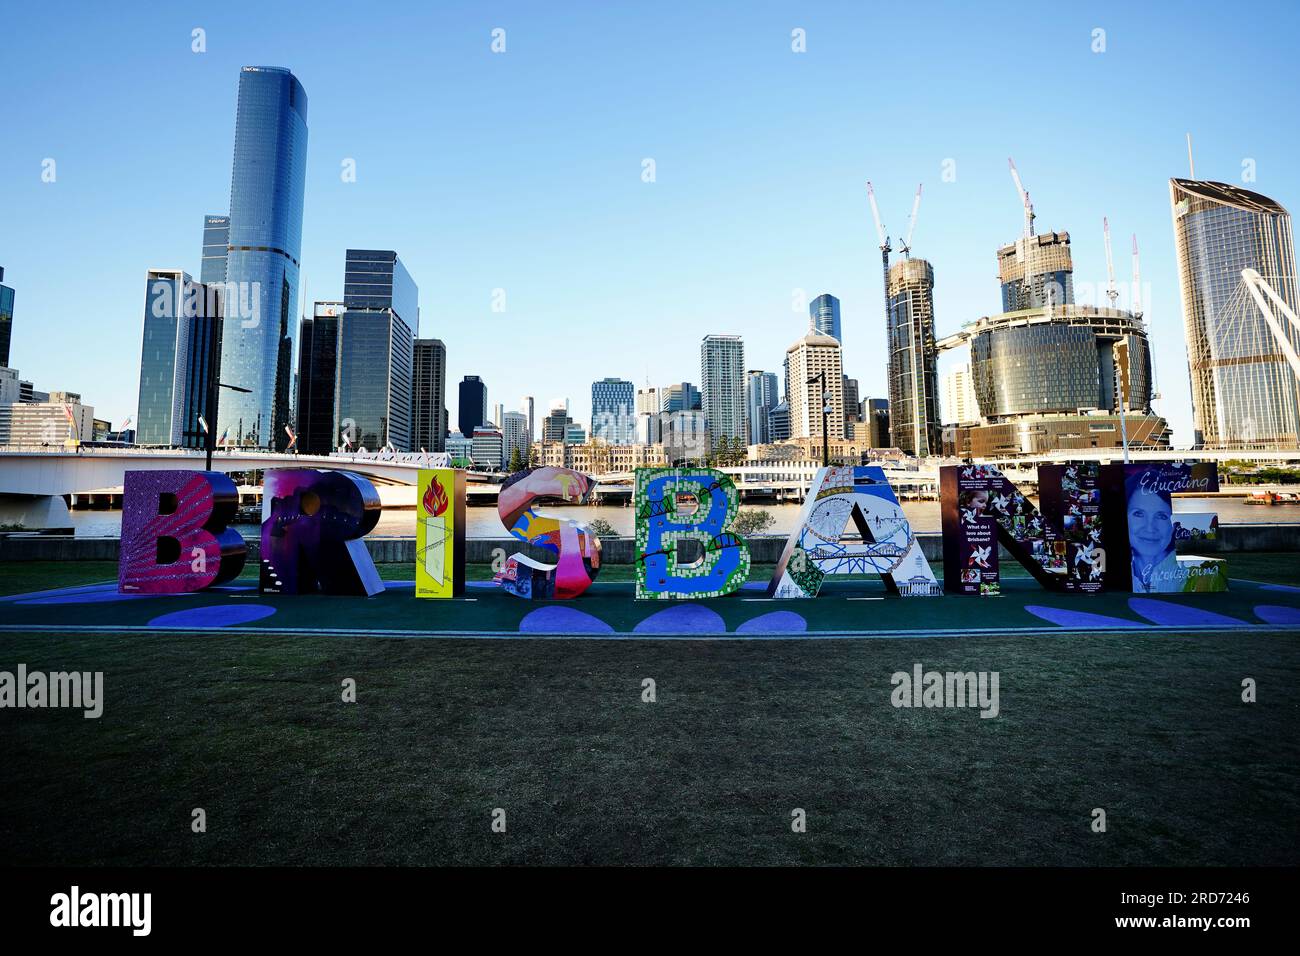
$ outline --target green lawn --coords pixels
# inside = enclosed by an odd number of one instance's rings
[[[1295,635],[1229,633],[733,642],[293,638],[217,633],[193,636],[0,634],[0,669],[104,671],[106,704],[99,721],[71,711],[0,710],[0,753],[6,782],[0,815],[0,862],[26,864],[760,863],[1193,865],[1295,863],[1300,840],[1300,642]],[[1001,716],[982,720],[974,710],[894,709],[889,675],[919,662],[927,669],[999,671]],[[2,565],[0,578],[9,594],[50,585],[47,567]],[[1233,576],[1296,582],[1291,555],[1265,557],[1248,575],[1236,561]],[[208,833],[190,832],[192,808],[207,810]],[[1258,704],[1240,701],[1245,676],[1258,682]],[[1095,807],[1108,812],[1108,833],[1090,832]],[[807,833],[790,832],[793,808],[807,811]],[[339,699],[345,677],[358,682],[357,704]],[[80,568],[85,580],[111,580],[111,567]],[[507,833],[490,832],[492,809],[507,813]],[[641,702],[644,678],[656,681],[658,702]]]

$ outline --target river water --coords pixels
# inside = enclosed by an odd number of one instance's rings
[[[1300,523],[1300,505],[1259,506],[1246,504],[1242,497],[1220,497],[1190,498],[1176,498],[1175,510],[1182,512],[1217,512],[1222,524]],[[635,513],[631,507],[615,506],[564,507],[552,509],[582,522],[603,517],[620,536],[632,536]],[[78,510],[70,512],[76,536],[115,537],[120,535],[121,511]],[[468,507],[466,535],[472,538],[491,538],[508,537],[494,507]],[[389,509],[384,511],[372,535],[388,537],[414,537],[416,513],[413,509]],[[938,532],[941,526],[940,505],[938,501],[906,501],[902,508],[917,532]],[[786,535],[791,532],[796,524],[802,506],[794,503],[753,506],[772,513],[776,523],[766,533]],[[258,534],[257,525],[237,525],[246,538]]]

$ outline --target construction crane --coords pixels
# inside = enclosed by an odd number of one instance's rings
[[[1132,255],[1133,289],[1132,303],[1134,316],[1141,321],[1143,314],[1141,303],[1140,264],[1137,238],[1136,234],[1132,234]]]
[[[910,259],[910,254],[911,244],[922,194],[922,184],[918,184],[918,188],[915,195],[913,207],[909,220],[909,225],[906,238],[902,240],[901,247],[901,251],[906,258]]]
[[[1104,245],[1108,276],[1108,286],[1106,294],[1110,302],[1110,308],[1115,309],[1118,292],[1116,288],[1112,248],[1107,217],[1103,217],[1103,225]]]
[[[1034,234],[1033,223],[1035,216],[1029,194],[1024,188],[1013,160],[1010,156],[1008,159],[1011,175],[1023,205],[1025,218],[1023,236],[1027,239],[1032,238]]]
[[[883,288],[884,292],[886,309],[886,328],[888,337],[889,309],[889,302],[888,283],[890,243],[885,229],[881,222],[873,187],[869,180],[867,186],[868,197],[878,237],[880,241],[880,248],[882,259]]]

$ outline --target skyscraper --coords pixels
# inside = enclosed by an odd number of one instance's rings
[[[809,305],[810,318],[813,330],[821,334],[833,337],[842,343],[840,308],[840,299],[828,293],[823,293],[815,298]]]
[[[723,438],[746,441],[745,422],[746,417],[744,345],[740,335],[705,335],[701,345],[701,401],[710,437],[715,448]]]
[[[572,419],[568,416],[567,403],[553,406],[543,422],[542,442],[564,442],[567,427],[572,424]]]
[[[936,350],[934,328],[933,269],[927,261],[917,258],[907,258],[894,263],[888,271],[888,373],[892,444],[908,454],[922,457],[941,453],[941,430],[938,410]]]
[[[530,443],[526,434],[527,424],[527,417],[525,413],[516,411],[503,412],[502,432],[503,436],[503,459],[505,467],[509,468],[513,458],[514,452],[518,451],[520,460],[526,468]]]
[[[702,409],[700,391],[689,381],[666,386],[659,390],[661,412],[670,412],[696,410]]]
[[[969,364],[963,364],[955,367],[942,378],[942,393],[941,420],[947,424],[970,424],[979,421],[980,415]]]
[[[635,412],[635,391],[633,382],[617,378],[608,377],[592,383],[591,393],[592,421],[590,434],[593,439],[600,439],[608,443],[621,445],[631,443],[634,436]]]
[[[335,402],[338,370],[340,320],[345,308],[343,302],[315,302],[312,317],[303,317],[299,332],[298,396],[296,414],[299,453],[326,455],[342,444],[335,417]]]
[[[13,288],[3,284],[4,270],[0,266],[0,366],[9,367],[12,329],[12,323],[15,293]]]
[[[1252,297],[1243,286],[1241,270],[1254,269],[1293,310],[1300,310],[1291,219],[1285,208],[1270,198],[1238,187],[1216,182],[1170,179],[1170,191],[1189,363],[1196,446],[1293,448],[1300,444],[1300,384]],[[1300,333],[1284,320],[1280,323],[1293,349],[1300,351]]]
[[[758,370],[747,371],[746,397],[747,417],[747,444],[766,444],[772,442],[769,413],[777,404],[779,398],[777,377],[775,373]]]
[[[997,254],[1004,312],[1074,303],[1070,238],[1068,232],[1055,232],[1023,237],[998,249]]]
[[[210,214],[204,217],[203,240],[200,279],[204,284],[224,283],[227,278],[227,260],[230,226],[230,216]]]
[[[830,412],[826,417],[826,433],[830,441],[841,441],[844,434],[841,351],[839,343],[835,338],[815,332],[811,332],[788,347],[790,386],[788,401],[791,438],[823,438],[823,392],[829,393]]]
[[[446,347],[440,339],[415,339],[413,367],[413,427],[412,450],[423,449],[430,452],[441,452],[445,450],[445,424],[443,416],[445,406],[446,376]]]
[[[343,315],[340,330],[338,387],[336,397],[336,414],[340,429],[353,428],[353,446],[372,449],[390,446],[400,451],[411,451],[412,371],[414,356],[414,330],[418,325],[418,289],[395,252],[388,250],[348,250],[346,254]]]
[[[458,385],[458,429],[465,436],[472,437],[475,428],[487,423],[487,393],[486,386],[478,375],[466,375]]]
[[[139,389],[136,422],[137,443],[147,445],[204,448],[204,432],[199,417],[208,418],[207,404],[210,379],[215,370],[214,333],[221,318],[221,299],[218,290],[194,282],[184,271],[158,269],[147,272]]]
[[[295,334],[307,140],[307,97],[300,83],[287,69],[272,67],[243,67],[240,76],[233,161],[220,381],[250,390],[245,394],[226,390],[220,401],[219,431],[239,446],[284,449],[289,439],[284,429],[290,418],[293,342]]]
[[[535,421],[535,401],[533,396],[524,396],[521,401],[521,410],[525,412],[527,416],[527,436],[529,444],[536,440]]]

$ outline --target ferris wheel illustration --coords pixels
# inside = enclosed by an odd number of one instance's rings
[[[816,505],[806,524],[801,543],[807,556],[828,574],[890,574],[899,567],[912,547],[914,535],[900,505],[881,499],[873,500],[868,508],[844,496],[836,496]],[[854,508],[860,508],[873,540],[845,542],[840,538],[852,520]]]

